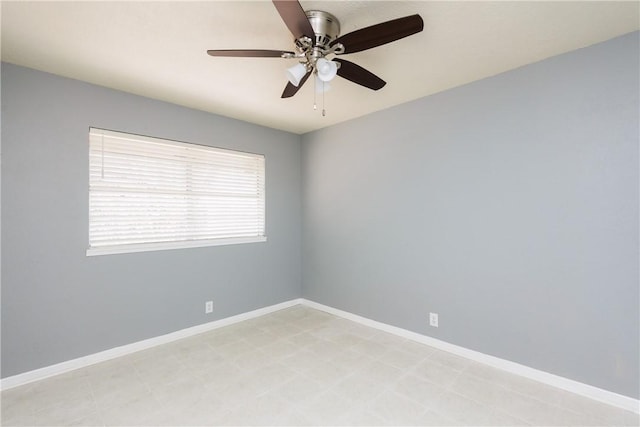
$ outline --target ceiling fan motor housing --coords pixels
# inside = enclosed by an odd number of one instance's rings
[[[329,44],[339,36],[340,32],[340,24],[337,18],[331,14],[327,12],[316,10],[310,10],[305,12],[313,29],[315,37],[315,45],[325,49],[329,47]]]

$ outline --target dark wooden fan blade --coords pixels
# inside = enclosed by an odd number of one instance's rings
[[[207,50],[207,53],[212,56],[231,57],[281,57],[288,54],[294,55],[293,52],[274,50],[254,50],[244,49],[234,50],[228,49],[226,50]]]
[[[340,42],[345,48],[345,54],[358,52],[395,41],[422,31],[424,27],[424,23],[419,14],[409,16],[385,22],[357,30],[339,37],[330,44],[332,46]]]
[[[352,62],[341,59],[334,59],[334,61],[340,63],[340,66],[337,71],[337,75],[358,84],[374,90],[378,90],[385,86],[386,82],[374,74],[360,66]]]
[[[299,85],[297,86],[294,85],[290,82],[288,82],[281,96],[281,98],[288,98],[294,96],[297,92],[304,84],[311,74],[311,72],[308,72],[301,80]]]
[[[273,3],[281,17],[290,31],[294,36],[297,39],[303,36],[306,36],[314,40],[314,31],[300,3],[296,0],[273,0]]]

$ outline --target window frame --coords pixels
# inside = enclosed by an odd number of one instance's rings
[[[266,194],[266,156],[262,154],[207,145],[167,139],[90,127],[89,131],[88,158],[89,173],[88,180],[88,210],[87,245],[86,256],[93,256],[156,251],[178,249],[205,247],[266,242],[267,240],[267,222],[266,213],[267,209]],[[185,148],[184,146],[194,146],[199,149],[244,154],[263,158],[262,178],[262,199],[263,203],[262,212],[263,223],[262,228],[262,235],[252,236],[240,236],[204,239],[178,240],[98,246],[91,247],[91,157],[92,138],[100,137],[100,135],[128,139],[141,142],[169,144]]]

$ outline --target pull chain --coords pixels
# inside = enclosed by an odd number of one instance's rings
[[[326,116],[325,103],[325,82],[321,80],[320,85],[321,83],[322,97],[322,117]],[[313,109],[317,111],[317,101],[318,83],[318,79],[319,81],[318,77],[314,78],[314,98]]]
[[[322,90],[323,88],[322,95],[322,115],[323,117],[326,116],[325,105],[325,97],[324,84],[324,80],[322,83]]]
[[[313,107],[314,111],[317,110],[316,98],[317,92],[317,80],[318,79],[314,78],[314,102]]]

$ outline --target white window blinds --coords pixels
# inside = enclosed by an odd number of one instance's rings
[[[265,241],[265,158],[260,155],[90,128],[89,234],[88,255],[248,242]]]

